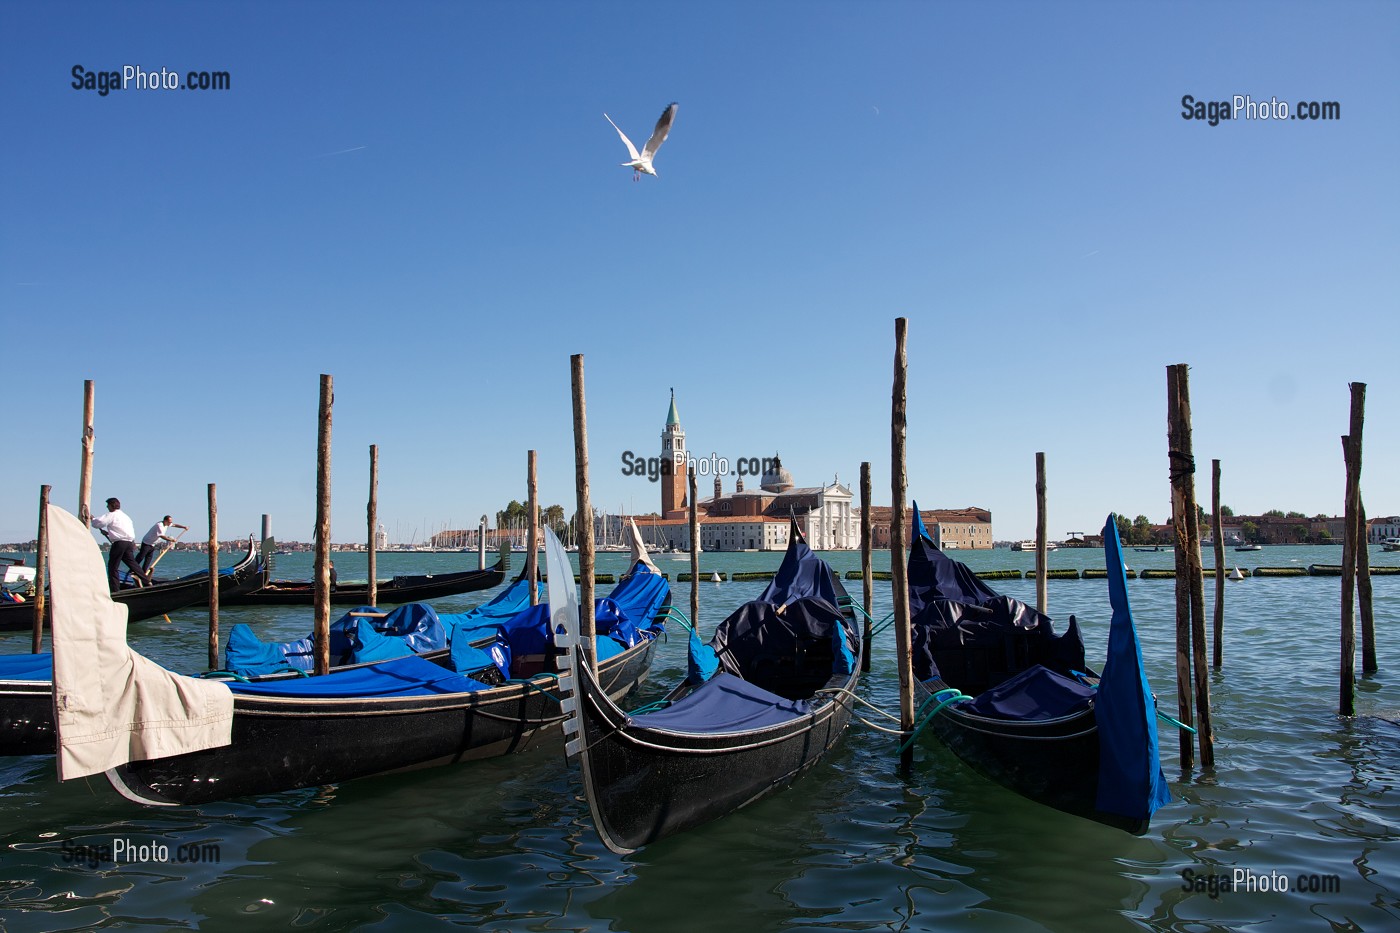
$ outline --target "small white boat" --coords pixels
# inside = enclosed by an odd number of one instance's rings
[[[1012,544],[1012,550],[1019,551],[1029,551],[1034,552],[1036,549],[1036,540],[1024,540]],[[1059,545],[1056,542],[1047,542],[1046,547],[1048,551],[1058,549]]]
[[[1400,551],[1400,537],[1391,537],[1385,539],[1382,543],[1384,550],[1389,552],[1396,551]]]
[[[1235,549],[1238,552],[1259,551],[1263,551],[1263,546],[1258,544],[1251,544],[1247,543],[1236,546]]]

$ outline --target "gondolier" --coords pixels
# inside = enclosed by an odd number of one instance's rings
[[[116,592],[120,589],[120,568],[122,563],[126,564],[139,585],[150,585],[150,578],[142,569],[135,556],[136,545],[134,525],[130,517],[122,510],[120,500],[114,497],[106,500],[107,512],[93,519],[91,525],[109,539],[110,545],[108,564],[109,591]]]
[[[173,522],[172,516],[166,514],[160,521],[153,525],[143,538],[136,559],[140,565],[144,574],[149,575],[155,559],[156,548],[160,541],[167,542],[162,549],[167,550],[175,544],[175,539],[169,536],[170,528],[179,528],[188,531],[188,526]]]

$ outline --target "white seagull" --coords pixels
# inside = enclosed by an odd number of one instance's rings
[[[666,109],[658,120],[652,133],[639,155],[634,145],[605,112],[605,117],[618,133],[625,144],[632,160],[621,164],[634,170],[634,182],[639,178],[639,172],[659,177],[653,167],[652,162],[658,149],[666,139],[678,109],[678,103],[673,102]]]

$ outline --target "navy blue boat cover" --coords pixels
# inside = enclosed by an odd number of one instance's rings
[[[1098,690],[1096,713],[1100,745],[1100,764],[1097,809],[1143,820],[1170,800],[1170,792],[1161,769],[1154,702],[1142,665],[1141,653],[1129,603],[1120,542],[1114,515],[1110,515],[1103,531],[1112,615],[1106,661]]]
[[[913,665],[916,677],[923,682],[937,676],[973,697],[1038,664],[1065,676],[1087,671],[1082,639],[1073,616],[1063,634],[1054,633],[1052,620],[1029,605],[996,593],[967,568],[935,547],[921,520],[915,519],[916,536],[910,551],[908,570],[911,609]]]
[[[721,672],[667,709],[629,717],[630,725],[678,732],[715,734],[742,732],[780,724],[809,715],[809,704],[804,700],[789,700],[774,695],[732,674]]]
[[[427,696],[473,692],[488,689],[488,685],[444,668],[418,656],[409,656],[364,667],[334,672],[322,676],[257,683],[227,682],[235,694],[296,698],[361,698]]]
[[[1075,679],[1061,675],[1041,665],[1035,665],[996,686],[981,693],[973,700],[962,705],[959,709],[992,718],[1025,721],[1043,721],[1071,715],[1088,709],[1095,695],[1094,688]]]
[[[797,599],[813,597],[825,600],[833,605],[840,605],[840,597],[846,596],[845,590],[835,578],[828,564],[811,551],[794,520],[790,527],[788,547],[783,560],[774,578],[756,601],[782,606]]]
[[[689,647],[689,682],[698,683],[714,670],[712,656],[719,669],[775,694],[794,700],[805,699],[836,675],[848,675],[855,672],[860,645],[859,634],[834,601],[845,590],[835,583],[829,566],[811,552],[794,523],[783,565],[772,583],[757,599],[744,604],[718,625],[708,646],[701,646],[694,637]],[[778,584],[790,584],[791,591]]]
[[[52,653],[40,653],[38,654],[14,654],[0,655],[0,681],[33,681],[40,682],[52,680]]]

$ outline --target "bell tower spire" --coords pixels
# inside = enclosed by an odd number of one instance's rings
[[[672,387],[670,405],[665,426],[661,435],[662,445],[661,458],[661,512],[663,517],[669,517],[671,513],[686,507],[687,469],[688,457],[685,445],[685,433],[681,426],[675,400],[674,389]]]

